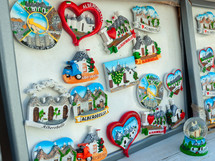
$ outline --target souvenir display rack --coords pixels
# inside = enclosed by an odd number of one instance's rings
[[[0,24],[0,38],[1,70],[0,74],[2,79],[1,84],[1,92],[4,97],[3,103],[4,101],[5,114],[7,121],[8,132],[10,136],[10,141],[13,157],[13,159],[18,161],[29,160],[31,159],[30,153],[32,149],[32,144],[36,144],[37,142],[32,143],[33,142],[29,132],[32,133],[37,131],[31,128],[25,128],[24,124],[24,120],[26,120],[26,110],[24,110],[26,102],[27,96],[23,96],[23,88],[30,85],[24,83],[24,79],[29,79],[23,77],[19,75],[20,70],[17,66],[17,61],[21,62],[22,61],[17,59],[18,55],[18,51],[21,52],[24,47],[20,45],[16,40],[14,43],[14,38],[11,31],[10,20],[9,14],[4,13],[9,13],[12,3],[10,1],[10,8],[7,0],[0,1],[1,7],[0,11],[1,15],[6,15],[0,18],[1,22],[5,22]],[[174,29],[178,34],[178,39],[175,49],[181,49],[180,56],[181,60],[179,60],[180,67],[183,72],[183,87],[184,89],[183,94],[183,98],[181,94],[181,96],[184,107],[182,107],[187,114],[188,103],[187,102],[187,90],[186,75],[185,62],[183,46],[183,37],[180,30],[181,30],[181,25],[180,21],[178,22],[177,12],[177,8],[171,6],[174,14],[174,23],[178,24],[179,27]],[[129,153],[135,152],[150,145],[177,133],[182,131],[182,125],[177,128],[169,131],[164,135],[154,136],[142,139],[139,138],[131,147]],[[123,157],[122,151],[117,149],[108,154],[107,158],[104,160],[116,160]],[[124,112],[134,110],[141,111],[141,107],[139,105],[138,109],[134,109],[131,107],[126,107],[123,111],[122,109],[119,116]],[[145,6],[147,4],[138,2],[128,2],[133,8],[136,4]],[[64,39],[64,35],[67,40],[72,44],[72,40],[65,33],[63,30],[63,35],[60,39]],[[163,75],[172,70],[173,69],[168,69],[165,71],[160,72],[160,77],[162,77],[163,82]],[[59,134],[54,136],[52,141],[57,139],[61,136],[66,136],[59,132],[56,133]],[[182,11],[186,9],[187,1],[183,0],[182,5]],[[100,61],[97,65],[99,64],[100,72],[102,69],[100,63],[105,62],[109,60],[114,60],[113,58],[108,60]],[[26,54],[31,54],[32,49],[25,49]],[[47,78],[40,78],[32,82],[33,83],[39,81],[39,79],[43,80]],[[70,51],[70,58],[71,58],[75,50]],[[111,16],[113,14],[111,13],[105,15],[105,19],[108,19],[107,15]],[[97,35],[99,41],[98,45],[102,45],[101,40]],[[118,118],[109,117],[112,119],[110,121],[118,120]],[[104,80],[103,72],[101,72],[100,77]],[[76,86],[71,86],[67,85],[68,90]],[[136,92],[129,90],[134,93],[132,94],[136,99]],[[140,77],[145,73],[149,73],[146,71],[140,73]],[[100,126],[105,132],[106,126]],[[63,81],[58,76],[57,80],[61,80],[61,85]],[[103,51],[99,57],[100,59],[104,53]],[[156,7],[158,7],[163,4],[156,4]],[[123,55],[119,55],[118,58],[123,58]],[[115,57],[115,55],[104,55],[111,57],[111,56]],[[132,14],[130,10],[128,10],[130,16]],[[109,108],[116,108],[109,105]],[[120,1],[120,3],[124,4],[124,1]],[[150,63],[148,63],[147,67],[150,67]],[[136,105],[131,106],[137,106],[138,104],[136,100]],[[41,131],[38,136],[43,134]],[[109,148],[113,147],[108,144]],[[107,138],[104,142],[108,142]],[[198,105],[198,101],[197,104],[194,100],[194,103]],[[167,53],[171,51],[166,50]],[[29,147],[29,140],[31,142]],[[96,4],[97,2],[91,1]],[[167,44],[170,45],[171,41]],[[63,44],[56,44],[59,45],[65,45]],[[16,46],[20,46],[17,49]],[[156,62],[152,64],[156,65]],[[144,67],[142,64],[142,70]],[[96,125],[95,121],[93,125]],[[89,126],[90,124],[84,124]],[[71,125],[69,128],[73,128]],[[103,85],[105,84],[103,80]],[[167,95],[167,92],[164,93]],[[111,114],[108,114],[106,117]],[[165,12],[164,10],[161,12]],[[54,48],[51,50],[55,50]],[[165,55],[165,51],[163,54]],[[83,128],[83,126],[79,125]],[[78,3],[80,2],[76,1]],[[150,70],[152,72],[154,71]],[[112,94],[108,93],[110,95]]]

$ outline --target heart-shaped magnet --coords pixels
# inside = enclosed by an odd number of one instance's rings
[[[209,47],[205,49],[201,49],[198,54],[198,57],[199,63],[201,67],[202,72],[204,73],[207,71],[205,70],[210,71],[211,71],[212,68],[214,68],[214,52],[212,48],[210,47]]]
[[[154,115],[148,115],[147,120],[150,125],[153,123],[154,119]]]
[[[100,29],[102,25],[103,19],[101,12],[98,7],[94,4],[89,2],[83,3],[82,4],[78,6],[74,3],[69,1],[66,1],[62,2],[58,9],[58,11],[60,18],[61,18],[63,27],[72,38],[75,46],[78,46],[81,40],[85,38],[93,35],[97,33]],[[77,16],[70,17],[67,14],[65,17],[65,10],[68,9],[72,11]],[[83,12],[87,12],[85,11],[91,12],[94,17],[94,19],[89,17],[88,15],[84,16],[82,14]]]
[[[171,97],[172,98],[174,94],[177,95],[178,95],[179,92],[183,90],[182,83],[183,85],[183,75],[181,70],[179,69],[176,70],[171,73],[167,74],[164,78],[165,86],[168,91],[169,91],[169,95],[168,93],[169,97]]]
[[[128,112],[127,112],[121,117],[119,121],[113,122],[109,124],[106,131],[109,141],[116,146],[117,146],[123,149],[124,154],[128,157],[129,157],[128,152],[130,146],[136,138],[139,133],[141,125],[141,122],[140,117],[138,113],[134,111],[130,111]]]

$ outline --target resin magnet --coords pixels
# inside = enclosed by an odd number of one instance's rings
[[[209,72],[208,74],[200,77],[200,79],[202,87],[203,96],[215,96],[215,73],[213,72]]]
[[[62,22],[64,28],[67,32],[72,38],[75,46],[79,46],[80,41],[87,37],[91,36],[95,34],[99,31],[101,27],[103,22],[103,18],[100,10],[95,4],[88,2],[82,3],[82,4],[78,6],[74,3],[70,1],[65,1],[63,2],[62,2],[58,9],[59,14],[61,18]],[[72,11],[73,13],[73,15],[68,15],[70,14],[65,15],[65,10],[68,9]],[[91,18],[89,14],[84,14],[86,11],[91,13],[94,16],[92,17]]]
[[[150,109],[155,109],[161,102],[163,98],[163,94],[164,90],[163,88],[163,84],[159,77],[157,75],[153,74],[145,74],[140,80],[140,82],[137,88],[137,93],[138,101],[142,107]]]
[[[153,61],[157,60],[161,58],[161,49],[158,45],[157,42],[154,41],[148,36],[147,35],[142,38],[138,35],[135,40],[134,43],[133,51],[133,55],[135,58],[135,63],[138,64],[142,64]]]
[[[138,72],[137,74],[136,67],[134,57],[132,56],[133,57],[129,57],[121,59],[108,62],[107,62],[103,64],[105,73],[107,86],[111,93],[134,85],[138,83],[139,83],[138,76]]]
[[[61,35],[62,29],[62,24],[59,16],[57,12],[47,1],[43,0],[38,1],[28,0],[18,0],[13,6],[11,10],[11,21],[12,31],[17,40],[24,45],[34,49],[42,50],[49,49],[55,46],[59,39]]]
[[[166,115],[164,111],[162,110],[160,106],[159,106],[153,111],[147,111],[141,112],[141,134],[144,134],[145,136],[161,134],[165,134],[168,126],[166,119]]]
[[[77,149],[77,160],[88,161],[100,161],[106,158],[107,154],[107,150],[105,146],[104,145],[104,141],[102,137],[100,135],[100,129],[96,129],[95,133],[94,131],[93,133],[92,128],[91,126],[89,129],[89,131],[84,140],[81,144],[78,144],[79,149]]]
[[[48,141],[43,141],[38,143],[34,148],[32,154],[33,161],[76,161],[76,155],[77,155],[76,151],[73,147],[73,143],[74,144],[72,139],[65,137],[60,139],[59,139],[54,142]]]
[[[86,87],[82,86],[78,86],[73,89],[70,94],[71,94],[71,102],[75,119],[76,123],[84,122],[93,120],[101,117],[104,116],[109,113],[108,109],[110,108],[107,105],[108,97],[104,90],[103,86],[99,83],[93,83]]]
[[[198,58],[199,64],[201,68],[201,70],[204,74],[207,70],[208,71],[210,72],[213,67],[214,69],[214,52],[212,48],[210,47],[209,47],[205,49],[200,49],[202,50],[198,51]]]
[[[197,25],[197,32],[203,34],[210,34],[215,33],[214,18],[214,14],[211,12],[205,12],[207,13],[197,15],[196,17]]]
[[[188,155],[195,156],[203,156],[207,154],[208,152],[208,147],[206,146],[206,142],[205,138],[207,134],[207,126],[205,122],[205,121],[198,117],[194,117],[189,119],[185,122],[183,129],[185,137],[184,138],[183,142],[180,147],[181,152],[182,152]]]
[[[138,113],[134,111],[131,111],[127,112],[122,116],[118,122],[113,122],[109,124],[106,131],[109,141],[116,146],[117,146],[123,149],[123,151],[127,158],[128,157],[129,157],[128,151],[130,146],[136,138],[139,133],[141,125],[141,122],[140,117]]]
[[[179,69],[174,70],[172,73],[168,73],[167,75],[165,75],[164,79],[164,83],[166,88],[168,91],[168,95],[171,99],[173,96],[174,95],[178,95],[180,91],[184,90],[183,89],[182,84],[183,86],[183,78],[182,71]]]
[[[106,20],[106,26],[99,31],[101,32],[99,32],[104,42],[105,49],[108,53],[113,54],[111,53],[116,53],[126,44],[131,41],[136,37],[135,33],[130,24],[127,18],[121,15],[120,15],[116,12],[112,18],[112,20]]]
[[[134,23],[134,28],[137,29],[148,32],[156,33],[160,31],[160,20],[159,16],[153,7],[151,6],[141,7],[137,6],[133,8],[132,9],[134,20],[133,25]]]
[[[49,129],[56,129],[60,128],[64,126],[70,114],[70,110],[71,106],[69,102],[69,99],[70,95],[65,88],[64,88],[52,80],[47,80],[37,84],[34,83],[31,88],[27,89],[27,94],[31,95],[31,97],[28,103],[27,112],[27,119],[25,122],[26,125],[40,128]],[[48,96],[40,97],[36,96],[37,93],[48,88],[60,94],[55,98],[48,94]]]
[[[88,52],[89,54],[89,49],[85,50],[87,51],[77,51],[75,55],[71,61],[67,61],[68,66],[65,67],[62,74],[64,82],[69,84],[80,83],[94,80],[98,78],[99,74],[99,73],[96,67],[95,68],[95,63],[94,59],[89,57]]]
[[[215,122],[215,97],[207,99],[206,99],[204,104],[206,112],[207,118],[207,120],[211,121],[210,122],[210,124],[214,124]]]

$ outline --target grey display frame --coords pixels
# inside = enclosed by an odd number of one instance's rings
[[[2,79],[0,83],[1,91],[3,96],[3,100],[5,111],[5,115],[7,123],[8,131],[10,140],[12,157],[14,161],[27,161],[31,160],[28,152],[27,139],[25,131],[24,122],[21,99],[20,96],[17,71],[14,46],[9,14],[9,7],[8,0],[0,0],[0,14],[5,16],[0,16],[0,57],[1,55],[0,64],[0,76]],[[156,136],[149,137],[140,141],[139,141],[132,145],[129,151],[129,154],[133,153],[139,150],[178,133],[182,131],[183,127],[182,125],[175,129],[168,132],[164,135]],[[125,157],[121,150],[119,150],[110,154],[109,154],[105,161],[116,160],[121,159],[119,158]],[[180,35],[181,40],[182,58],[183,66],[182,71],[183,69],[183,75],[185,76],[185,71],[184,67],[185,67],[184,61],[183,34]],[[184,84],[183,84],[185,92],[184,93],[184,99],[186,107],[185,106],[185,111],[187,114],[187,104],[186,95],[187,91],[186,78],[184,76]],[[182,28],[180,26],[180,31]]]

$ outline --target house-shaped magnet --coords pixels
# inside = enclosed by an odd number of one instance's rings
[[[215,73],[213,72],[209,72],[208,74],[200,77],[200,79],[202,87],[203,96],[215,96]]]
[[[211,47],[207,47],[207,48],[202,49],[197,52],[198,54],[198,61],[201,68],[201,72],[206,73],[204,72],[208,71],[210,72],[214,67],[214,52],[212,48]]]
[[[100,30],[99,34],[100,34],[104,42],[105,50],[106,51],[111,54],[113,53],[117,53],[124,45],[131,41],[136,37],[135,33],[130,24],[128,19],[125,17],[121,15],[120,15],[116,12],[112,18],[111,20],[106,20],[106,26]]]
[[[207,120],[211,121],[210,122],[210,124],[214,124],[215,122],[215,97],[211,97],[213,98],[206,99],[204,103],[205,109],[207,116]]]
[[[114,92],[137,84],[138,82],[139,84],[138,74],[136,70],[136,68],[135,61],[133,56],[132,56],[130,57],[129,57],[121,59],[108,62],[104,63],[103,65],[106,78],[106,83],[108,88],[110,92]]]
[[[151,6],[145,6],[147,7],[141,6],[143,7],[137,6],[132,8],[133,16],[134,20],[133,25],[134,23],[134,28],[137,29],[148,32],[156,33],[160,31],[160,19],[158,14],[155,9]]]
[[[47,80],[37,84],[33,84],[32,87],[28,88],[27,90],[27,94],[31,95],[31,97],[28,103],[27,110],[27,119],[25,122],[26,125],[40,128],[49,129],[56,129],[60,128],[64,126],[70,114],[70,110],[71,106],[68,99],[70,96],[66,89],[59,85],[59,84],[52,80]],[[43,97],[39,97],[38,98],[37,93],[48,88],[60,94],[55,98],[54,97],[47,94],[47,95]]]
[[[108,102],[108,97],[104,90],[103,86],[99,83],[93,83],[86,87],[82,86],[78,86],[73,89],[72,90],[70,94],[71,94],[71,102],[75,119],[75,122],[78,123],[89,121],[102,117],[109,113],[108,108],[109,108],[107,104]]]
[[[73,84],[76,83],[81,83],[97,79],[99,75],[99,73],[96,67],[95,66],[95,62],[93,58],[89,57],[88,53],[89,53],[90,50],[88,49],[85,51],[80,51],[76,52],[76,53],[71,61],[67,61],[67,66],[64,68],[62,76],[65,83]]]
[[[215,23],[214,21],[215,17],[213,13],[211,12],[205,12],[207,13],[197,15],[196,17],[197,25],[197,32],[201,34],[210,34],[215,33],[215,28],[214,23]]]

